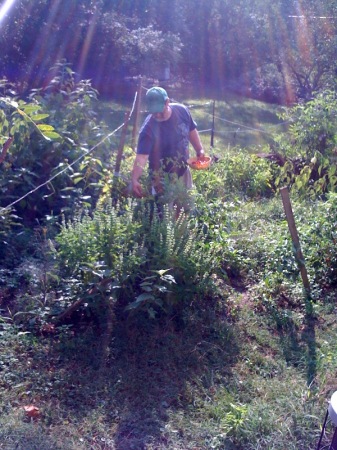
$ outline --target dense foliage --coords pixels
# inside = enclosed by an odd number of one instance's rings
[[[335,115],[336,105],[336,95],[334,91],[326,90],[315,94],[310,101],[296,105],[282,114],[283,119],[288,120],[290,133],[286,136],[279,136],[276,140],[279,145],[278,149],[283,155],[278,154],[280,169],[276,169],[274,180],[276,186],[280,187],[285,184],[293,186],[293,192],[305,197],[317,198],[329,192],[336,192],[337,187],[336,166],[336,119]]]
[[[85,203],[89,206],[91,200],[97,199],[97,182],[102,180],[109,167],[111,139],[101,142],[107,126],[97,118],[97,113],[94,109],[97,102],[97,93],[88,81],[75,82],[73,72],[66,65],[61,64],[55,77],[46,88],[31,91],[28,100],[20,100],[14,90],[5,89],[8,95],[1,98],[2,108],[0,116],[1,137],[2,143],[6,142],[6,136],[11,135],[13,139],[6,153],[0,172],[1,200],[2,207],[8,206],[14,201],[16,205],[16,210],[26,224],[41,219],[47,215],[58,214],[62,211],[70,210],[75,206]],[[90,154],[90,149],[96,145],[100,144],[95,156]],[[3,81],[3,88],[7,84]],[[40,186],[36,193],[36,186]],[[31,195],[26,195],[31,190]]]
[[[266,146],[267,158],[251,149],[232,147],[211,149],[216,156],[209,170],[194,172],[193,211],[186,215],[165,207],[159,215],[152,198],[127,199],[123,187],[133,160],[126,149],[119,178],[113,175],[115,137],[108,131],[124,117],[121,111],[108,111],[109,120],[102,116],[103,106],[89,80],[76,81],[76,75],[66,63],[57,64],[55,75],[47,87],[30,91],[21,99],[15,86],[4,81],[0,122],[3,145],[13,136],[0,164],[1,243],[0,288],[0,336],[1,402],[9,415],[0,419],[0,438],[14,448],[64,448],[65,442],[69,449],[102,448],[102,442],[113,448],[192,448],[276,448],[305,449],[318,439],[322,412],[336,368],[335,333],[318,334],[318,323],[335,320],[335,288],[337,280],[336,227],[335,133],[334,128],[335,93],[328,90],[315,94],[310,101],[286,110],[283,119],[290,120],[289,134],[276,135],[273,150]],[[311,285],[310,295],[303,292],[299,270],[278,193],[283,184],[288,183]],[[45,405],[34,419],[21,410],[30,402]],[[54,430],[67,429],[67,436]],[[276,165],[275,155],[284,163]]]

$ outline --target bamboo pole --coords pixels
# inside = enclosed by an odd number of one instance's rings
[[[294,217],[293,213],[288,189],[287,187],[280,188],[280,192],[288,224],[289,229],[294,247],[294,251],[296,260],[299,266],[302,279],[305,290],[309,293],[310,291],[310,284],[308,278],[307,272],[304,259],[301,248]]]
[[[135,106],[135,119],[133,128],[132,133],[132,141],[131,146],[134,150],[136,149],[137,141],[137,137],[139,125],[140,108],[141,104],[142,83],[143,81],[142,76],[141,78],[140,76],[138,85],[136,101]]]

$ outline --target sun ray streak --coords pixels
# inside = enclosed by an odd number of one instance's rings
[[[6,0],[2,6],[0,8],[0,24],[8,12],[15,2],[17,0]]]

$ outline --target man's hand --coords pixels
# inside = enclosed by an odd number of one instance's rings
[[[144,167],[148,160],[149,155],[137,154],[134,163],[131,175],[131,186],[132,192],[135,196],[139,198],[143,197],[143,193],[141,185],[138,180],[139,180],[143,172]]]
[[[199,151],[196,151],[196,154],[199,160],[203,160],[205,156],[205,154],[204,149],[200,149]]]

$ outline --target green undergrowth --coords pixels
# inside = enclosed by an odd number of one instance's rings
[[[0,425],[1,448],[8,449],[165,449],[282,449],[305,450],[316,447],[328,400],[335,389],[335,376],[337,364],[336,327],[336,297],[332,288],[334,281],[333,261],[326,261],[326,255],[333,250],[335,198],[333,194],[326,202],[305,205],[294,202],[293,207],[312,288],[311,297],[304,294],[280,199],[276,197],[269,200],[224,203],[217,210],[218,219],[202,220],[215,249],[220,246],[227,251],[217,273],[212,273],[212,291],[183,303],[179,310],[158,310],[155,318],[150,318],[146,308],[130,314],[117,305],[112,327],[106,329],[84,310],[77,320],[52,329],[42,325],[27,332],[26,322],[7,319],[1,326],[1,407],[3,412]],[[41,410],[38,419],[28,419],[22,407],[33,404]],[[327,444],[330,431],[329,426],[322,442]],[[203,205],[199,203],[199,213],[201,218]],[[110,245],[119,245],[116,239]],[[76,260],[70,266],[76,269]],[[196,225],[196,215],[191,222]]]
[[[47,221],[33,229],[13,229],[9,218],[3,230],[6,265],[0,266],[0,449],[40,450],[55,449],[78,450],[162,450],[166,449],[207,450],[272,449],[308,450],[316,447],[329,398],[336,388],[337,351],[336,340],[336,294],[337,270],[336,247],[337,196],[334,192],[320,194],[317,198],[301,197],[295,187],[290,193],[304,260],[296,259],[280,196],[275,187],[275,168],[267,161],[242,148],[221,146],[213,150],[217,156],[209,170],[194,172],[193,208],[188,215],[166,208],[158,211],[152,199],[128,199],[117,190],[113,177],[106,177],[100,187],[99,203],[92,209],[79,202],[62,220]],[[305,293],[299,269],[305,265],[311,290]],[[321,444],[327,446],[331,431],[330,424]],[[24,408],[29,406],[39,408],[32,418]],[[266,117],[256,113],[255,127]],[[122,167],[132,167],[129,153]],[[221,105],[225,114],[230,101]]]

